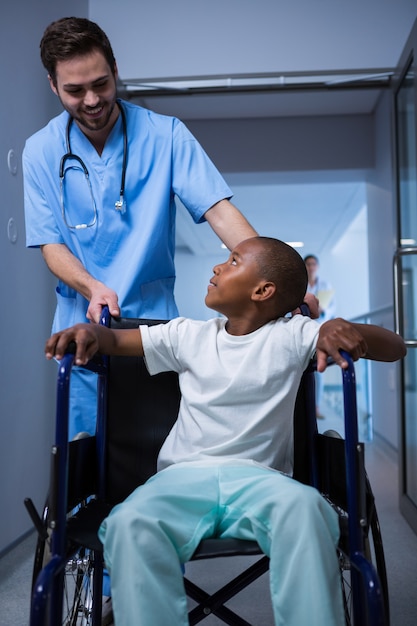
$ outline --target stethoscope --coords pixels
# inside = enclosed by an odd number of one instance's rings
[[[66,128],[66,146],[67,152],[61,158],[59,170],[61,211],[64,222],[69,229],[76,230],[88,228],[94,226],[97,221],[97,208],[93,193],[88,170],[82,159],[77,155],[72,152],[70,140],[70,132],[74,117],[70,116]],[[70,224],[66,217],[64,198],[64,193],[65,165],[68,160],[77,161],[83,171],[88,184],[93,208],[93,217],[90,222],[77,224]],[[121,115],[123,136],[123,157],[119,199],[115,203],[115,209],[124,215],[126,208],[126,204],[124,196],[128,151],[128,143],[126,115],[120,100],[116,100]]]

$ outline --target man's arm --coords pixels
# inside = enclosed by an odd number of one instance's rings
[[[85,297],[89,302],[87,313],[87,318],[93,322],[98,323],[100,319],[102,308],[107,305],[112,316],[120,316],[120,310],[118,304],[118,297],[116,293],[101,282],[93,278],[86,270],[82,264],[70,251],[65,244],[47,244],[40,247],[45,261],[51,272],[61,280]]]
[[[258,236],[258,234],[239,210],[227,199],[223,199],[211,207],[204,215],[207,221],[213,230],[230,251],[242,241],[249,238]]]
[[[344,350],[349,353],[356,362],[360,357],[380,361],[395,361],[403,358],[406,354],[405,344],[401,336],[387,329],[375,325],[351,323],[339,318],[324,323],[320,328],[317,344],[317,369],[321,372],[326,369],[327,357],[332,357],[337,364],[344,368],[348,365],[345,359],[340,355],[340,350]]]
[[[98,324],[78,324],[69,328],[54,334],[47,341],[45,347],[45,356],[49,359],[55,358],[59,360],[63,357],[70,343],[74,341],[76,345],[75,358],[76,365],[85,365],[97,352],[108,355],[127,356],[143,356],[143,348],[140,328],[114,330]]]

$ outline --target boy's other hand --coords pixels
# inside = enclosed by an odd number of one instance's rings
[[[364,338],[354,326],[341,318],[337,318],[324,323],[320,328],[316,350],[317,354],[317,371],[321,372],[325,371],[327,364],[327,358],[330,357],[341,367],[345,369],[348,367],[348,362],[340,355],[340,350],[344,350],[349,353],[354,361],[367,355],[368,347]]]

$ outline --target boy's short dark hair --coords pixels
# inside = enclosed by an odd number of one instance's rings
[[[85,18],[73,17],[65,17],[51,23],[46,29],[40,43],[40,51],[42,63],[51,77],[54,84],[56,85],[56,66],[59,61],[65,61],[77,56],[90,53],[95,50],[101,51],[114,74],[115,68],[115,59],[109,39],[102,29],[95,23]]]
[[[305,264],[302,257],[294,248],[282,241],[274,238],[266,237],[258,237],[261,247],[259,252],[256,256],[259,268],[262,278],[273,282],[276,286],[277,291],[276,298],[278,313],[278,317],[296,309],[302,303],[306,293],[308,280]]]

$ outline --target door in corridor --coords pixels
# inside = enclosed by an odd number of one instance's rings
[[[394,80],[395,159],[397,220],[397,248],[394,260],[394,280],[396,312],[396,329],[405,339],[408,351],[407,355],[402,364],[401,387],[400,464],[400,509],[410,524],[417,533],[417,21],[405,46]]]

